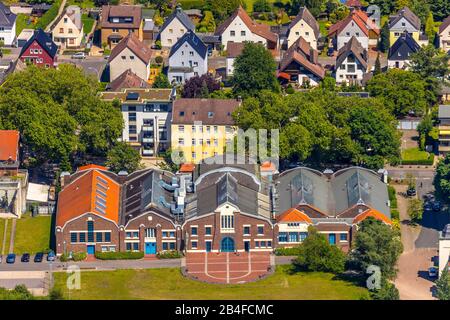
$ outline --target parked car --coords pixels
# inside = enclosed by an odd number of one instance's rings
[[[6,260],[7,263],[10,264],[14,264],[15,262],[16,255],[14,254],[8,254]]]
[[[431,202],[425,202],[424,206],[424,210],[426,211],[430,211],[434,208],[433,207]]]
[[[438,201],[434,201],[432,207],[433,207],[433,211],[439,212],[440,211],[441,211],[442,206],[440,202]]]
[[[50,251],[47,256],[47,261],[55,261],[56,257],[55,253],[52,251]]]
[[[105,60],[109,60],[110,56],[111,55],[105,55],[104,58]]]
[[[28,253],[24,253],[21,258],[21,262],[29,262],[30,260],[30,254]]]
[[[34,262],[39,263],[43,261],[43,256],[45,255],[41,252],[40,252],[36,254],[34,258]]]
[[[437,277],[438,273],[438,269],[437,268],[433,266],[434,267],[430,267],[428,270],[428,274],[430,278],[432,278]]]
[[[86,54],[83,52],[78,52],[74,54],[70,57],[73,59],[84,59],[86,58]]]
[[[1,254],[0,257],[0,263],[2,263],[3,258]]]
[[[407,196],[411,197],[416,195],[416,189],[414,188],[409,188],[407,191]]]
[[[328,48],[327,52],[327,56],[331,57],[332,56],[334,55],[334,49],[335,48],[331,47],[329,48]]]

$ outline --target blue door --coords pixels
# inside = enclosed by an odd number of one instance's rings
[[[87,254],[88,254],[92,255],[95,254],[95,245],[88,245],[87,248]]]
[[[211,252],[212,242],[210,241],[208,241],[204,244],[206,244],[206,252]]]
[[[156,243],[154,242],[146,242],[145,245],[145,254],[156,254]]]
[[[234,241],[233,239],[229,237],[226,237],[222,239],[221,244],[221,251],[224,252],[234,252]]]
[[[333,245],[337,244],[336,243],[336,235],[334,234],[329,234],[329,243]]]

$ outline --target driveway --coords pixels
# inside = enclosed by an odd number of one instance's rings
[[[99,79],[101,78],[104,69],[108,61],[103,58],[105,57],[97,57],[87,56],[86,59],[72,59],[70,55],[59,55],[58,58],[58,63],[71,63],[76,65],[82,68],[86,72],[84,73],[94,75]]]
[[[396,185],[395,188],[397,192],[398,206],[401,222],[400,226],[401,230],[401,237],[404,248],[404,250],[399,259],[398,264],[398,272],[395,280],[395,284],[400,293],[400,299],[405,300],[430,300],[434,299],[431,291],[434,285],[433,281],[427,277],[427,269],[433,264],[432,262],[437,253],[437,249],[433,247],[428,248],[416,247],[417,241],[422,233],[421,226],[410,226],[407,211],[408,199],[403,196],[407,189],[407,185]],[[429,245],[431,242],[425,242]]]

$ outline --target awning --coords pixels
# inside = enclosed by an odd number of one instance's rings
[[[279,78],[283,78],[289,81],[290,81],[290,77],[291,79],[290,75],[284,72],[279,72],[278,75]]]

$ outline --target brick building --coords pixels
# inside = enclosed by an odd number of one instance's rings
[[[298,245],[308,236],[308,227],[312,226],[327,237],[328,241],[349,252],[359,223],[369,216],[391,225],[387,186],[376,172],[357,167],[349,168],[334,172],[321,172],[302,167],[289,170],[280,174],[274,170],[265,170],[274,166],[265,166],[264,175],[256,164],[235,165],[201,164],[176,174],[153,169],[142,170],[129,174],[122,172],[117,175],[100,166],[91,165],[79,168],[74,174],[63,173],[62,187],[59,198],[56,222],[56,253],[85,251],[92,255],[95,251],[141,251],[148,255],[167,250],[179,250],[187,252],[271,252],[278,247],[290,247]]]

